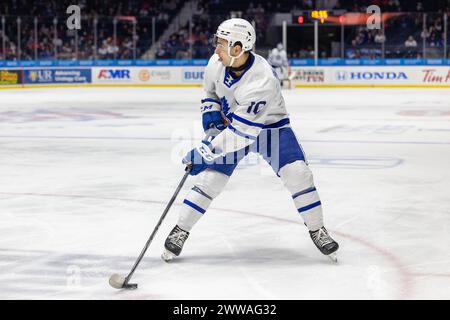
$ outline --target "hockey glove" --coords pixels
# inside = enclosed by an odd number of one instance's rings
[[[205,131],[212,129],[216,129],[213,135],[217,135],[221,131],[225,129],[226,125],[224,118],[222,115],[220,101],[210,98],[202,100],[201,113],[202,111],[202,124]]]
[[[211,149],[211,145],[207,140],[203,140],[201,145],[198,147],[193,149],[189,152],[187,154],[182,160],[183,164],[189,165],[191,167],[190,171],[190,175],[196,175],[205,170],[208,166],[213,164],[215,159],[219,157],[219,155],[214,154]]]

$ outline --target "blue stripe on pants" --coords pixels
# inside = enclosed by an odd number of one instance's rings
[[[197,205],[186,199],[182,202],[185,204],[191,207],[197,211],[203,214],[207,211],[203,209]]]
[[[318,206],[321,205],[321,202],[319,201],[316,202],[311,204],[307,206],[299,208],[298,211],[300,213],[302,213]]]

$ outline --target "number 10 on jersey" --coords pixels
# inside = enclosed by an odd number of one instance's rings
[[[251,102],[251,105],[248,107],[247,112],[248,113],[252,113],[256,115],[260,110],[258,109],[263,106],[266,105],[266,101],[260,101],[258,102]]]

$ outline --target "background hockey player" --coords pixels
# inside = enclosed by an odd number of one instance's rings
[[[322,206],[313,179],[312,172],[308,166],[302,149],[290,125],[290,121],[281,92],[280,84],[271,66],[265,59],[251,51],[255,43],[255,30],[248,21],[241,19],[230,19],[225,21],[218,27],[215,40],[215,53],[210,59],[205,71],[205,86],[206,96],[202,101],[201,110],[204,130],[214,128],[217,135],[211,142],[203,141],[200,147],[194,149],[187,154],[183,161],[192,165],[191,175],[198,176],[195,184],[184,200],[177,225],[172,230],[166,240],[162,258],[168,261],[179,255],[193,227],[204,215],[214,198],[221,193],[240,160],[250,152],[258,152],[271,166],[292,196],[295,205],[307,228],[314,243],[321,252],[335,260],[335,255],[338,245],[329,235],[323,224]]]
[[[289,66],[288,61],[287,54],[283,47],[283,44],[279,43],[276,48],[273,49],[269,52],[268,59],[269,64],[273,67],[280,81],[281,85],[283,85],[283,80],[288,80],[288,74]]]

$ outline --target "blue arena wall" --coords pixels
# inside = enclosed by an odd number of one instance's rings
[[[0,89],[79,86],[92,87],[128,86],[133,87],[201,87],[204,79],[204,69],[208,61],[207,59],[191,60],[181,60],[168,59],[164,60],[81,60],[77,61],[63,60],[22,61],[0,61]],[[289,86],[299,88],[343,88],[347,87],[356,88],[376,87],[389,88],[450,88],[450,59],[319,59],[316,65],[314,59],[291,59],[290,64]]]
[[[0,68],[33,67],[68,67],[66,66],[79,67],[110,66],[207,66],[208,59],[160,59],[158,60],[78,60],[74,61],[70,60],[55,60],[23,61],[0,61]],[[450,66],[450,59],[352,59],[330,58],[328,59],[318,59],[317,66],[406,66]],[[290,66],[316,66],[314,59],[290,59]]]

